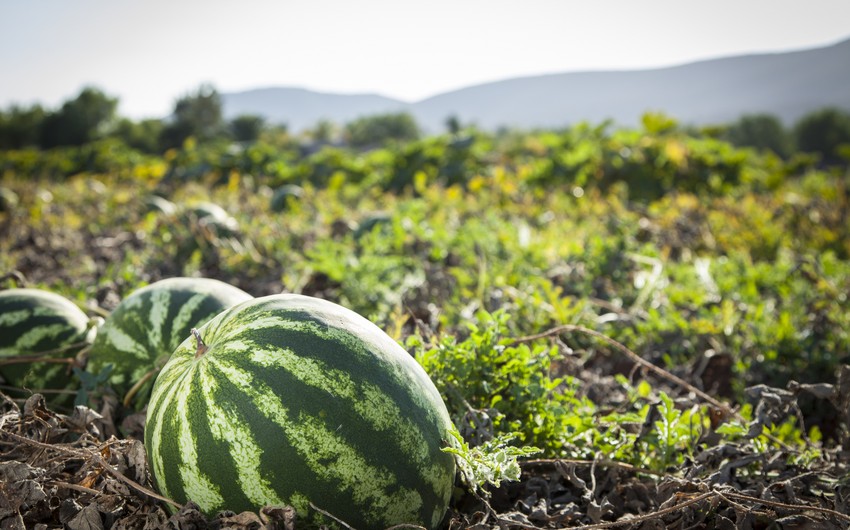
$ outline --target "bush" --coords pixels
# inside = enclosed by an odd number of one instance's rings
[[[823,163],[827,165],[833,165],[842,163],[842,158],[839,153],[840,146],[850,143],[850,113],[834,108],[827,108],[809,114],[802,118],[795,126],[794,130],[798,147],[801,151],[819,154]]]

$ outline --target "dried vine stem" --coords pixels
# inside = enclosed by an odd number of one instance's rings
[[[565,527],[558,530],[599,530],[640,523],[652,520],[657,519],[686,507],[717,496],[717,492],[711,491],[702,494],[676,505],[650,513],[625,520],[616,521],[586,525],[575,527]]]
[[[802,504],[789,504],[750,496],[733,492],[723,492],[723,496],[740,501],[744,501],[788,510],[801,512],[806,511],[813,511],[827,514],[850,523],[850,515],[845,514],[832,509]]]
[[[74,449],[56,444],[48,444],[27,438],[7,431],[4,435],[10,437],[19,442],[43,449],[60,452],[80,459],[89,460],[93,460],[103,469],[117,479],[123,482],[133,489],[150,497],[172,505],[179,509],[184,507],[175,501],[166,497],[162,496],[131,479],[116,470],[107,462],[103,458],[99,453],[100,447],[93,451],[88,451],[81,449]]]
[[[666,473],[638,467],[627,463],[607,459],[595,460],[569,459],[535,459],[533,460],[523,460],[519,462],[522,467],[547,466],[554,466],[562,463],[583,466],[591,466],[596,465],[602,467],[615,467],[626,471],[662,477],[667,475]]]
[[[54,349],[40,352],[6,357],[0,360],[0,366],[10,364],[51,363],[74,364],[76,358],[62,356],[65,352],[80,350],[89,345],[85,342],[78,342],[69,345]],[[54,357],[54,355],[60,355],[60,357]]]
[[[162,496],[151,490],[141,485],[112,468],[98,453],[93,453],[93,458],[100,466],[117,479],[123,482],[132,488],[153,498],[172,505],[179,509],[183,509],[183,506],[175,501],[166,497]]]
[[[148,371],[129,389],[124,398],[122,403],[124,407],[130,407],[132,401],[143,386],[155,376],[161,369],[157,367]]]
[[[74,490],[93,495],[98,495],[102,493],[102,492],[83,486],[66,482],[53,480],[49,483],[53,485],[62,488]]]
[[[318,507],[311,502],[309,504],[310,508],[323,515],[333,520],[349,530],[356,530],[352,526],[330,513]]]

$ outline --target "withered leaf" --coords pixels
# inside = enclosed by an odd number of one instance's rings
[[[121,423],[121,428],[128,439],[144,440],[144,429],[146,421],[146,409],[129,415],[124,418]]]
[[[77,405],[70,416],[66,418],[65,422],[70,431],[81,433],[89,433],[98,438],[103,430],[103,425],[104,417],[95,411],[85,406]]]
[[[26,509],[34,506],[47,499],[47,495],[40,483],[34,480],[26,479],[4,484],[3,489],[5,498],[3,504],[18,509]]]
[[[140,440],[132,440],[125,454],[127,460],[128,470],[129,478],[140,484],[145,482],[147,474],[147,466],[146,453],[144,445]]]
[[[104,514],[116,515],[123,511],[126,501],[126,496],[114,495],[101,495],[96,498],[94,503],[100,512]]]
[[[280,530],[295,530],[296,513],[295,509],[289,506],[267,506],[261,509],[260,515],[267,527],[271,529]]]
[[[23,480],[34,479],[44,474],[43,470],[31,466],[25,462],[11,461],[0,462],[0,479],[3,483],[12,484]]]
[[[45,418],[51,416],[51,413],[47,409],[44,397],[40,394],[37,393],[32,395],[25,401],[23,413],[24,418],[29,418],[36,417]]]
[[[13,515],[0,520],[0,530],[27,530],[22,517],[17,513]]]
[[[235,530],[258,530],[264,527],[264,525],[257,513],[245,511],[237,514],[222,515],[218,520],[222,527],[231,528]]]
[[[184,505],[180,511],[169,518],[167,522],[167,527],[183,530],[189,530],[207,528],[207,519],[200,511],[199,506],[195,503],[190,501]]]
[[[71,520],[66,523],[66,527],[70,530],[103,530],[104,528],[101,515],[95,504],[89,504],[74,516]]]
[[[73,498],[67,498],[60,504],[58,516],[60,523],[64,524],[71,520],[82,510],[82,506]]]

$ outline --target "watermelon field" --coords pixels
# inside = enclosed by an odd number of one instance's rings
[[[142,153],[109,138],[78,147],[0,151],[0,297],[14,289],[40,289],[70,301],[86,316],[71,347],[23,352],[8,343],[20,321],[0,311],[0,528],[302,528],[549,529],[572,528],[840,529],[850,526],[850,175],[847,161],[828,165],[806,152],[786,156],[730,145],[711,130],[690,129],[650,114],[638,128],[582,124],[558,131],[488,133],[472,129],[364,149],[312,142],[281,133],[242,143],[188,141],[160,156]],[[222,368],[201,385],[162,369],[169,355],[134,366],[118,353],[123,343],[160,339],[188,314],[187,301],[151,296],[127,319],[134,332],[109,331],[120,304],[147,286],[172,278],[216,279],[232,293],[220,308],[285,293],[321,298],[368,319],[392,340],[374,339],[411,372],[427,374],[438,397],[408,413],[424,390],[384,393],[381,365],[355,364],[345,373],[301,360],[293,370],[304,375],[291,388],[321,387],[378,436],[345,447],[335,418],[318,393],[279,415],[322,423],[305,435],[316,455],[283,480],[271,464],[257,467],[254,482],[225,473],[241,457],[270,450],[254,440],[250,418],[239,432],[220,433],[215,420],[233,411],[209,409],[210,441],[226,437],[239,450],[203,452],[205,443],[183,444],[200,412],[167,405],[157,375],[198,394],[242,387],[240,414],[255,405],[271,419],[275,388],[259,354],[277,343],[239,339],[259,364],[241,371]],[[312,491],[310,472],[325,476],[328,494],[290,495],[264,507],[173,495],[192,491],[184,468],[191,459],[243,499],[279,479],[295,492]],[[392,485],[421,490],[421,481],[439,492],[420,509],[426,518],[379,525],[335,493],[357,492],[353,498],[396,514],[416,504]],[[292,324],[309,346],[335,340],[359,356],[360,343],[336,338],[335,318],[377,333],[339,308],[315,329]],[[216,328],[196,326],[198,334],[181,332],[178,353],[188,363],[204,354]],[[341,455],[380,470],[379,476],[333,474]],[[427,429],[443,403],[449,420],[432,444]],[[261,316],[241,316],[239,334],[266,326]],[[377,389],[368,403],[361,400],[360,378]],[[434,472],[414,478],[407,457]],[[436,477],[448,475],[446,512]],[[392,422],[378,419],[384,408],[395,411]],[[16,384],[19,371],[31,371],[24,385]],[[304,433],[295,419],[286,432]],[[49,366],[58,379],[39,376]],[[383,487],[399,495],[380,499]],[[404,448],[423,446],[414,456]]]

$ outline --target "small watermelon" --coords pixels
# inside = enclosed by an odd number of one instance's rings
[[[86,314],[74,303],[58,294],[38,289],[24,289],[19,288],[0,291],[0,361],[10,361],[12,357],[27,356],[19,362],[0,365],[0,375],[7,385],[21,390],[5,390],[14,397],[27,397],[31,392],[43,391],[47,399],[56,405],[68,403],[72,394],[51,394],[50,390],[65,390],[71,387],[74,380],[69,364],[65,362],[58,363],[47,360],[38,361],[37,358],[66,359],[75,357],[82,349],[91,344],[95,330]]]
[[[360,530],[382,529],[398,524],[419,525],[431,530],[439,526],[446,513],[456,472],[453,456],[441,450],[452,443],[451,422],[444,402],[427,374],[403,348],[371,322],[347,309],[324,300],[298,295],[274,295],[246,301],[218,315],[180,345],[157,378],[147,413],[145,441],[155,481],[161,493],[181,503],[193,500],[206,512],[256,510],[265,505],[291,505],[307,520],[321,517],[312,507],[320,508]]]
[[[135,389],[132,396],[134,408],[140,409],[145,405],[156,374],[177,346],[190,335],[190,330],[203,324],[223,310],[235,304],[252,298],[249,294],[233,286],[215,279],[182,277],[162,280],[137,290],[124,299],[107,318],[96,338],[89,354],[87,371],[97,374],[110,363],[113,367],[110,378],[111,387],[124,399],[137,382],[143,386]]]
[[[281,212],[287,209],[290,203],[298,202],[304,195],[304,189],[299,186],[291,184],[284,185],[275,190],[270,204],[273,211],[277,212]]]
[[[220,206],[214,203],[206,202],[198,202],[187,208],[188,218],[188,222],[197,222],[198,225],[212,231],[217,237],[235,237],[239,232],[239,222]]]

